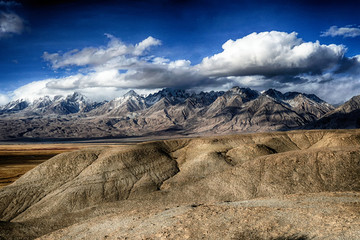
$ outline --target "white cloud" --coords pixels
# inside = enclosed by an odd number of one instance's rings
[[[23,98],[33,99],[46,95],[52,96],[70,94],[75,91],[82,93],[93,99],[111,99],[119,96],[129,89],[146,92],[165,87],[201,89],[227,89],[232,86],[237,85],[262,90],[270,88],[275,88],[281,90],[303,91],[318,94],[326,100],[333,102],[360,93],[360,56],[349,58],[344,56],[346,49],[343,45],[323,45],[318,42],[305,42],[297,37],[297,33],[273,32],[254,33],[234,41],[230,40],[223,44],[223,52],[204,58],[199,65],[192,65],[190,61],[185,59],[171,60],[161,56],[154,56],[148,55],[149,48],[160,44],[160,40],[150,37],[136,44],[125,44],[113,36],[107,35],[109,42],[106,46],[98,47],[89,47],[64,53],[44,53],[44,59],[49,62],[54,69],[76,66],[81,67],[78,73],[70,76],[47,79],[30,83],[15,90],[11,95],[12,99]]]
[[[12,99],[25,98],[31,100],[38,98],[45,95],[53,96],[60,95],[66,95],[76,91],[86,94],[91,93],[90,97],[94,99],[110,99],[114,97],[118,97],[123,91],[123,89],[134,89],[150,92],[154,89],[166,87],[191,87],[199,85],[204,85],[203,81],[209,80],[193,71],[190,67],[190,62],[185,60],[169,61],[165,64],[156,64],[139,60],[135,64],[138,66],[122,72],[115,68],[103,68],[83,74],[81,73],[61,78],[55,78],[32,82],[15,90],[12,95]]]
[[[10,96],[12,100],[19,99],[24,99],[32,101],[41,97],[46,96],[53,97],[59,95],[65,96],[71,94],[75,91],[79,92],[83,94],[93,100],[96,101],[110,100],[121,96],[126,93],[130,89],[126,88],[120,88],[108,86],[90,86],[88,87],[84,86],[80,88],[70,89],[72,88],[66,88],[64,83],[62,86],[57,86],[49,87],[53,84],[59,84],[66,81],[74,80],[76,81],[74,77],[68,79],[50,79],[39,81],[35,81],[25,85],[15,90]],[[137,93],[142,94],[147,94],[152,93],[159,89],[136,89]],[[0,94],[0,105],[5,104],[11,100],[8,96]],[[80,78],[80,75],[77,76]]]
[[[331,26],[327,31],[323,32],[322,33],[320,36],[325,37],[329,36],[334,37],[338,36],[349,37],[355,37],[360,36],[360,29],[359,27],[355,27],[349,26],[343,27]]]
[[[169,63],[169,68],[175,69],[178,68],[190,68],[191,64],[191,61],[187,60],[177,60]]]
[[[50,79],[45,86],[50,89],[79,91],[79,89],[94,87],[132,88],[141,89],[149,89],[167,87],[189,87],[204,84],[208,79],[200,74],[191,65],[191,61],[182,59],[173,61],[162,57],[144,56],[149,48],[161,44],[160,40],[150,37],[134,45],[128,45],[123,43],[113,36],[106,34],[110,41],[106,47],[90,47],[79,50],[73,50],[63,54],[55,53],[52,54],[44,53],[43,58],[51,63],[52,67],[56,69],[71,65],[82,66],[82,73],[57,79]]]
[[[265,87],[267,85],[272,82],[271,80],[259,75],[254,75],[256,76],[231,76],[226,78],[233,84],[235,84],[242,87],[248,87],[256,89]]]
[[[24,23],[23,19],[18,16],[17,14],[11,13],[0,12],[0,38],[2,38],[10,36],[14,34],[20,34],[23,32],[24,28]]]
[[[49,78],[48,80],[44,80],[36,81],[32,82],[18,88],[11,93],[10,96],[13,100],[16,99],[24,99],[33,100],[46,95],[53,96],[57,95],[57,93],[60,93],[60,95],[66,94],[65,92],[60,90],[50,92],[48,88],[47,90],[46,84],[51,80]]]
[[[152,46],[154,46],[161,45],[161,41],[150,36],[141,42],[135,45],[133,52],[134,55],[139,55],[143,54],[143,52]]]
[[[198,74],[190,68],[186,68],[185,66],[175,66],[180,63],[175,61],[165,65],[156,65],[143,63],[142,66],[135,69],[131,69],[121,74],[117,69],[106,69],[93,72],[86,74],[78,74],[67,77],[56,79],[52,79],[48,80],[46,87],[50,89],[63,90],[73,90],[91,87],[104,87],[127,88],[141,88],[146,89],[168,87],[190,87],[195,85],[202,84],[203,76]]]
[[[3,105],[4,105],[10,101],[10,99],[7,95],[3,94],[0,93],[0,106]]]
[[[154,59],[153,57],[152,63],[159,65],[166,65],[169,61],[170,63],[170,60],[162,57],[155,57]]]
[[[309,93],[313,93],[322,99],[330,103],[335,104],[341,103],[348,100],[352,97],[360,94],[360,76],[336,76],[328,75],[326,76],[316,77],[312,79],[307,79],[307,81],[303,83],[299,84],[293,84],[282,87],[284,88],[279,87],[278,90],[285,92],[288,91],[293,91]]]
[[[35,81],[25,85],[15,90],[11,95],[12,99],[24,99],[32,101],[39,98],[44,96],[48,96],[53,97],[57,95],[66,95],[74,93],[74,89],[66,88],[66,82],[70,82],[71,79],[75,80],[75,77],[71,77],[70,79],[65,78],[63,79],[48,79],[39,81]],[[86,88],[76,89],[76,91],[80,92],[94,100],[98,100],[109,99],[117,97],[119,92],[117,88],[111,87],[90,87]],[[48,86],[53,82],[57,82],[58,84],[62,83],[62,86],[58,85],[56,89]],[[124,92],[120,91],[120,95]]]
[[[343,57],[346,50],[345,46],[332,44],[330,45],[321,45],[318,41],[314,42],[305,42],[301,39],[297,37],[297,32],[289,33],[272,31],[270,32],[253,33],[235,41],[229,40],[222,46],[223,52],[204,58],[197,67],[206,75],[227,76],[238,76],[261,75],[267,76],[282,75],[294,75],[303,73],[318,74],[336,65]]]
[[[123,67],[129,67],[137,61],[137,56],[141,55],[148,49],[152,46],[160,45],[162,43],[160,41],[150,36],[141,42],[135,45],[127,45],[121,42],[120,40],[109,34],[105,34],[110,40],[106,47],[88,47],[81,50],[76,49],[65,53],[64,54],[56,53],[51,54],[46,51],[43,55],[43,59],[51,63],[52,68],[56,69],[61,68],[68,66],[91,66],[93,67],[106,66],[110,65],[112,67],[117,66],[118,68]]]

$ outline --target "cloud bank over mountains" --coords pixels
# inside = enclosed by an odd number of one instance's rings
[[[43,59],[55,70],[69,68],[77,68],[77,73],[68,76],[32,82],[13,91],[10,95],[12,99],[23,98],[33,99],[46,95],[63,95],[78,91],[94,99],[108,99],[121,95],[129,89],[136,89],[141,93],[151,92],[163,87],[183,88],[199,90],[226,89],[234,85],[254,88],[260,90],[272,87],[284,91],[301,90],[309,93],[313,93],[330,102],[335,103],[346,100],[354,95],[360,94],[360,55],[352,57],[345,57],[346,46],[333,44],[325,45],[318,41],[312,42],[304,42],[295,31],[291,33],[273,31],[268,32],[253,33],[235,40],[229,40],[223,44],[221,52],[204,58],[200,63],[194,64],[185,59],[170,60],[163,56],[155,56],[151,54],[151,49],[161,45],[161,41],[151,36],[136,44],[125,44],[112,35],[106,34],[109,39],[107,46],[89,47],[80,50],[76,49],[63,53],[43,53]]]

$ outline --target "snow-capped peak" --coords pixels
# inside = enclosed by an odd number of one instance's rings
[[[274,89],[269,89],[265,91],[262,94],[273,98],[280,101],[284,99],[284,95],[281,92]]]
[[[236,87],[232,87],[229,91],[227,91],[226,95],[228,96],[232,96],[237,95],[241,97],[244,101],[249,101],[254,99],[258,97],[261,94],[257,91],[253,90],[249,88],[241,88],[237,86],[234,86]]]
[[[180,89],[169,88],[165,88],[156,93],[148,95],[146,98],[146,103],[150,106],[154,104],[163,98],[167,98],[168,100],[174,104],[181,103],[185,101],[186,99],[190,97],[190,95],[186,90]]]
[[[1,109],[3,109],[15,111],[21,110],[25,108],[31,104],[32,103],[27,100],[23,99],[18,99],[14,101],[12,101],[1,107]]]
[[[126,94],[122,95],[126,98],[127,97],[139,97],[139,95],[133,90],[128,91]]]
[[[91,102],[87,97],[82,94],[78,92],[74,92],[74,93],[67,96],[66,95],[66,100],[71,102],[86,103]]]

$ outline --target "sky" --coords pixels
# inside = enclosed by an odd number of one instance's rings
[[[129,1],[101,0],[53,0],[0,0],[0,105],[20,98],[32,100],[45,96],[65,95],[77,91],[96,101],[118,97],[131,89],[143,94],[153,92],[166,87],[186,89],[194,91],[226,90],[234,86],[247,87],[260,91],[274,88],[283,92],[294,91],[312,93],[333,104],[341,103],[360,93],[360,1],[309,0],[289,1],[242,0],[238,1],[220,0],[135,0]]]

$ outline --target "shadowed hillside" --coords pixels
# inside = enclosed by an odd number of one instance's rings
[[[360,94],[359,96],[355,96],[348,101],[344,104],[333,110],[324,115],[323,117],[318,120],[307,125],[303,128],[310,129],[349,129],[360,128]]]

